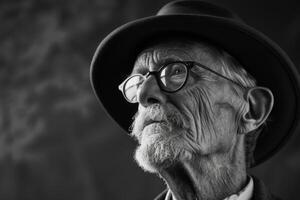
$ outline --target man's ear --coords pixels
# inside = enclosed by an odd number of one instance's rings
[[[272,109],[274,101],[274,98],[272,93],[268,88],[260,87],[256,87],[249,89],[245,96],[245,100],[246,100],[248,104],[248,108],[246,113],[242,116],[243,125],[245,132],[246,133],[247,133],[256,129],[263,124],[269,115]]]

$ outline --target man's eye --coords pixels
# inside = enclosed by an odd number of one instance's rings
[[[181,68],[176,68],[175,70],[174,68],[172,75],[178,75],[183,74],[186,72]]]
[[[168,72],[169,70],[169,76],[180,75],[184,75],[186,73],[186,69],[184,65],[182,64],[175,64],[170,66]]]

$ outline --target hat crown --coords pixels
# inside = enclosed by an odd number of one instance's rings
[[[178,1],[174,1],[169,3],[164,6],[158,11],[157,15],[176,15],[180,14],[191,15],[205,15],[214,17],[218,17],[230,19],[235,20],[242,21],[242,19],[237,15],[233,12],[225,8],[215,4],[210,3],[210,2],[195,0],[180,0]]]

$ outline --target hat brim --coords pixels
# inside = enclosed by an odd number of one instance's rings
[[[137,56],[144,48],[143,44],[147,43],[156,36],[177,33],[199,36],[219,46],[236,58],[242,65],[257,81],[257,85],[267,87],[273,92],[274,98],[274,106],[268,123],[257,140],[257,145],[254,154],[255,163],[252,167],[257,165],[266,160],[280,149],[288,139],[296,130],[299,123],[300,106],[299,105],[299,94],[300,88],[298,72],[288,57],[276,44],[261,33],[245,24],[228,19],[202,15],[165,15],[161,16],[154,16],[137,20],[126,24],[116,29],[103,40],[98,47],[93,59],[91,66],[91,80],[95,93],[108,113],[127,133],[132,122],[132,118],[137,110],[137,105],[127,103],[118,89],[118,85],[129,75],[131,71]]]

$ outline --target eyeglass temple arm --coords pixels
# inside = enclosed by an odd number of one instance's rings
[[[199,67],[203,68],[211,72],[211,73],[215,73],[214,74],[219,76],[235,84],[244,89],[246,89],[248,88],[235,81],[215,71],[199,63],[195,62],[189,62],[190,64],[195,65]]]

